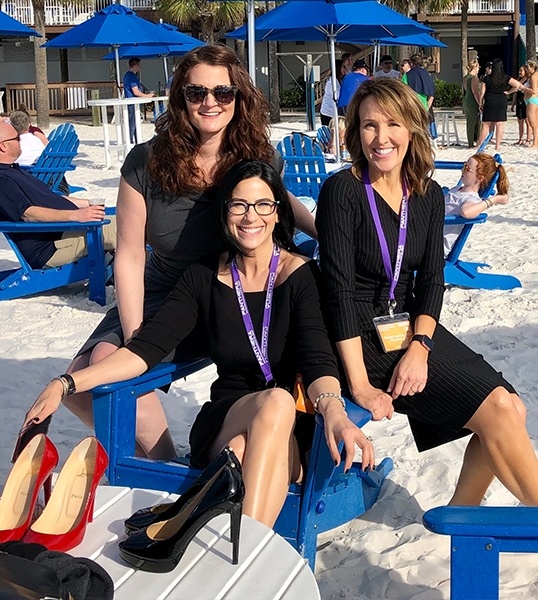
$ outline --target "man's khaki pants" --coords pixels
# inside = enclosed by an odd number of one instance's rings
[[[46,264],[45,267],[57,267],[65,265],[75,261],[87,255],[87,243],[85,233],[81,233],[76,231],[68,231],[63,234],[61,239],[55,241],[56,251]],[[108,251],[116,249],[116,216],[106,216],[111,222],[102,227],[104,249]]]

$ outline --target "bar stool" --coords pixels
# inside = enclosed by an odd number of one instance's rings
[[[440,146],[447,146],[451,145],[451,138],[454,138],[454,145],[460,145],[459,138],[455,117],[455,111],[449,110],[435,110],[435,116],[438,124],[439,142]]]

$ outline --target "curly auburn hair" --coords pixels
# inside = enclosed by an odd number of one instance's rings
[[[402,165],[402,176],[408,184],[410,193],[424,194],[429,183],[429,179],[434,167],[434,154],[430,139],[428,114],[415,92],[408,86],[399,80],[386,77],[380,77],[363,82],[356,91],[346,112],[346,145],[350,153],[356,173],[360,176],[362,169],[368,166],[367,160],[362,148],[361,137],[360,106],[366,98],[373,97],[379,106],[381,110],[397,122],[402,123],[409,131],[411,135],[411,140]]]
[[[156,120],[156,136],[151,146],[148,164],[149,177],[167,193],[173,195],[204,191],[209,186],[196,162],[201,136],[189,119],[183,88],[189,81],[189,74],[194,67],[201,64],[227,68],[231,83],[238,88],[235,103],[235,112],[226,129],[219,154],[217,167],[212,184],[217,183],[236,162],[245,159],[271,160],[273,153],[268,134],[268,105],[260,90],[254,86],[246,70],[232,50],[220,44],[197,47],[185,55],[176,67],[170,93],[168,109]]]
[[[508,194],[509,188],[509,183],[506,171],[502,164],[497,163],[494,157],[484,153],[479,153],[472,156],[473,159],[477,162],[476,173],[477,176],[482,178],[480,185],[480,190],[483,190],[491,181],[498,171],[499,176],[496,185],[498,194]]]

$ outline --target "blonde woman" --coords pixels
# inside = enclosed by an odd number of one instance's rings
[[[522,86],[521,92],[522,90],[525,94],[525,101],[527,105],[527,119],[531,128],[533,138],[532,145],[529,147],[536,149],[538,148],[538,70],[537,72],[538,64],[535,60],[529,60],[526,64],[528,75],[529,73],[528,87]]]
[[[479,64],[477,60],[471,60],[466,68],[467,72],[462,81],[463,109],[466,119],[466,127],[468,143],[469,148],[474,147],[478,138],[479,118],[479,111],[480,95],[478,74]]]

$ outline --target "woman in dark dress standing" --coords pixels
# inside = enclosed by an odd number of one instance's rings
[[[481,89],[480,108],[482,112],[482,127],[478,145],[479,147],[491,130],[495,129],[495,149],[499,152],[504,130],[504,124],[507,120],[508,97],[506,93],[510,86],[520,90],[524,88],[523,84],[505,74],[502,61],[499,59],[494,59],[492,65],[492,70],[491,74],[484,77]]]
[[[407,415],[419,452],[472,433],[464,458],[461,474],[451,501],[453,505],[478,505],[495,476],[522,502],[528,505],[538,505],[538,462],[525,427],[525,407],[512,386],[481,357],[438,324],[444,290],[443,228],[444,204],[441,187],[428,176],[433,170],[433,154],[429,140],[427,114],[414,93],[405,85],[394,79],[380,78],[364,83],[354,96],[346,117],[346,138],[353,162],[352,168],[332,175],[321,188],[316,218],[329,331],[338,347],[351,398],[372,412],[375,421],[392,415],[394,410]]]

